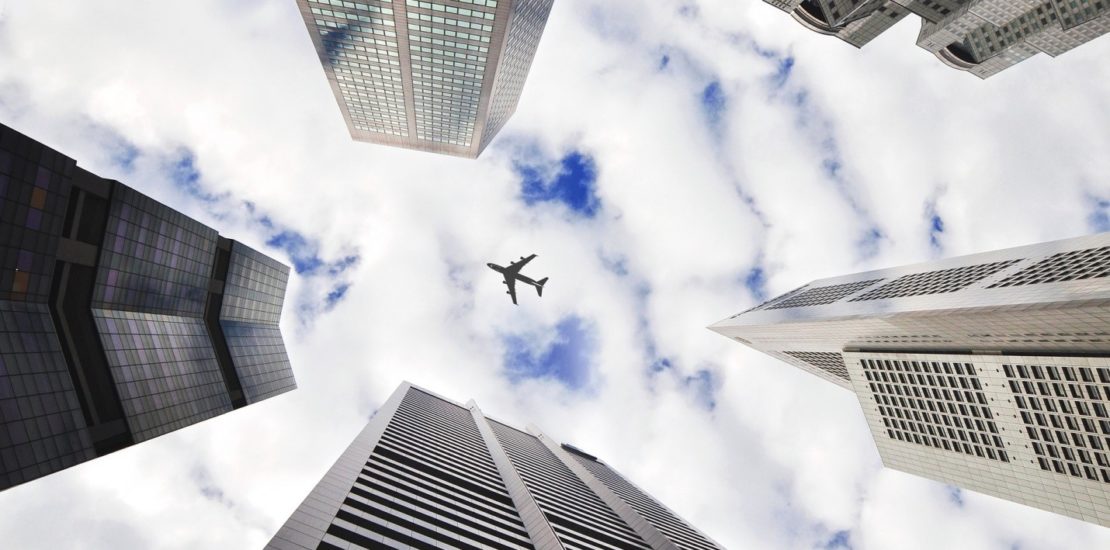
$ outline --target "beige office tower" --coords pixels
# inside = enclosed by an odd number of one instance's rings
[[[1110,31],[1110,0],[764,0],[770,4],[792,14],[795,19],[813,31],[835,36],[860,48],[912,12],[922,19],[922,28],[918,38],[918,45],[933,53],[946,65],[986,78],[1041,52],[1054,57]]]
[[[477,158],[514,112],[554,0],[361,0],[357,2],[338,0],[296,0],[349,130],[355,140],[470,158]]]
[[[1110,527],[1110,233],[816,281],[711,326],[713,330],[856,393],[885,466]]]

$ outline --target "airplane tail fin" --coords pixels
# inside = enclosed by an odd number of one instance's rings
[[[546,277],[536,282],[538,283],[536,284],[537,294],[542,297],[542,293],[544,284],[547,282],[548,278]]]

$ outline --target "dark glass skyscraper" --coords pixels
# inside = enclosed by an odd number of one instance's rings
[[[75,161],[0,124],[0,490],[16,485],[296,388],[278,326],[289,268],[118,182],[101,178],[77,166]]]
[[[717,550],[721,548],[597,458],[571,446],[557,444],[534,428],[522,431],[486,417],[473,401],[463,406],[406,383],[393,394],[266,547],[277,550],[386,548],[543,549],[666,549]]]

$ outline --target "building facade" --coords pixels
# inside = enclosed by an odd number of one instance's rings
[[[99,177],[77,166],[74,160],[0,124],[0,490],[5,489],[296,388],[278,326],[289,268],[118,182]]]
[[[917,44],[931,52],[948,66],[986,78],[1042,52],[1054,57],[1096,38],[1110,31],[1110,3],[1105,0],[763,0],[789,13],[804,26],[816,32],[835,36],[860,48],[909,14],[921,17],[922,25]]]
[[[296,0],[350,134],[356,140],[476,159],[515,110],[554,0],[363,0],[356,2],[340,0]]]
[[[710,326],[717,332],[856,393],[885,466],[1110,527],[1110,232],[1090,236],[816,281]]]
[[[387,401],[266,547],[275,550],[385,548],[595,549],[599,548],[716,550],[721,548],[597,458],[569,445],[559,445],[534,428],[523,431],[486,417],[472,400],[464,406],[405,382]]]

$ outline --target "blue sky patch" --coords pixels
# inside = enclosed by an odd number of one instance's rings
[[[1091,196],[1088,200],[1091,205],[1091,212],[1088,217],[1088,223],[1092,230],[1096,232],[1103,232],[1110,231],[1110,199],[1102,198]]]
[[[296,273],[304,275],[313,273],[323,266],[324,262],[317,253],[317,247],[309,242],[302,234],[291,230],[284,230],[270,237],[265,244],[269,246],[285,250],[289,255]]]
[[[782,89],[786,84],[792,74],[795,64],[795,58],[791,55],[781,53],[773,49],[766,48],[752,41],[751,46],[752,50],[759,56],[775,64],[775,69],[770,78],[770,82],[776,90]]]
[[[650,366],[650,371],[654,374],[662,372],[673,368],[673,364],[669,359],[665,358],[659,358],[652,362]]]
[[[931,215],[929,220],[930,244],[932,248],[939,251],[943,248],[941,241],[941,237],[945,230],[944,220],[934,211]]]
[[[658,70],[663,70],[667,68],[670,63],[670,56],[666,54],[662,54],[660,58],[658,66]]]
[[[603,267],[608,271],[619,277],[625,277],[629,275],[628,262],[628,258],[622,255],[616,256],[607,256],[604,251],[599,251],[598,256]]]
[[[598,173],[594,159],[590,156],[579,151],[571,151],[558,162],[557,169],[553,176],[547,166],[518,163],[514,168],[522,180],[521,196],[526,205],[532,206],[546,202],[554,202],[561,203],[575,213],[587,218],[595,217],[600,208],[600,201],[596,195],[596,184]]]
[[[350,283],[343,283],[338,285],[331,291],[330,291],[326,297],[326,308],[331,309],[343,299],[350,287]]]
[[[789,79],[792,73],[795,63],[795,58],[789,55],[778,60],[777,69],[772,79],[772,81],[776,87],[783,87]]]
[[[228,498],[222,488],[218,486],[207,468],[203,465],[197,464],[190,471],[189,476],[203,497],[209,500],[230,508],[234,506],[234,502]]]
[[[960,508],[964,508],[964,500],[961,488],[947,484],[946,488],[948,493],[948,497],[950,501]]]
[[[223,197],[211,193],[204,189],[201,183],[201,173],[197,167],[195,154],[187,149],[183,149],[166,164],[166,171],[174,185],[192,197],[207,203],[213,203],[227,197],[226,193]]]
[[[822,546],[825,550],[841,550],[839,549],[850,550],[853,548],[850,540],[850,531],[842,530],[834,533]]]
[[[95,123],[90,123],[93,132],[100,147],[107,153],[109,161],[115,166],[121,168],[125,173],[133,170],[135,162],[141,155],[141,151],[135,145],[120,134],[109,128]]]
[[[577,390],[585,388],[591,379],[593,357],[597,348],[596,328],[589,322],[577,316],[568,316],[559,321],[554,328],[555,338],[543,349],[538,349],[530,337],[519,335],[509,335],[504,337],[505,350],[504,363],[510,379],[514,383],[528,379],[554,379],[570,389]]]
[[[714,80],[702,89],[701,96],[701,105],[703,113],[710,125],[714,127],[719,126],[721,119],[727,108],[727,98],[719,81]]]
[[[757,302],[762,302],[766,300],[766,275],[762,267],[756,266],[751,269],[744,277],[744,285],[751,293]]]
[[[878,255],[880,251],[880,246],[886,237],[878,227],[872,227],[865,230],[863,234],[857,243],[857,250],[862,258],[867,259],[872,258]]]
[[[698,403],[702,405],[707,409],[711,411],[715,409],[716,405],[715,395],[717,387],[717,382],[711,371],[704,369],[698,371],[693,375],[685,378],[684,382],[688,391],[692,392]]]

